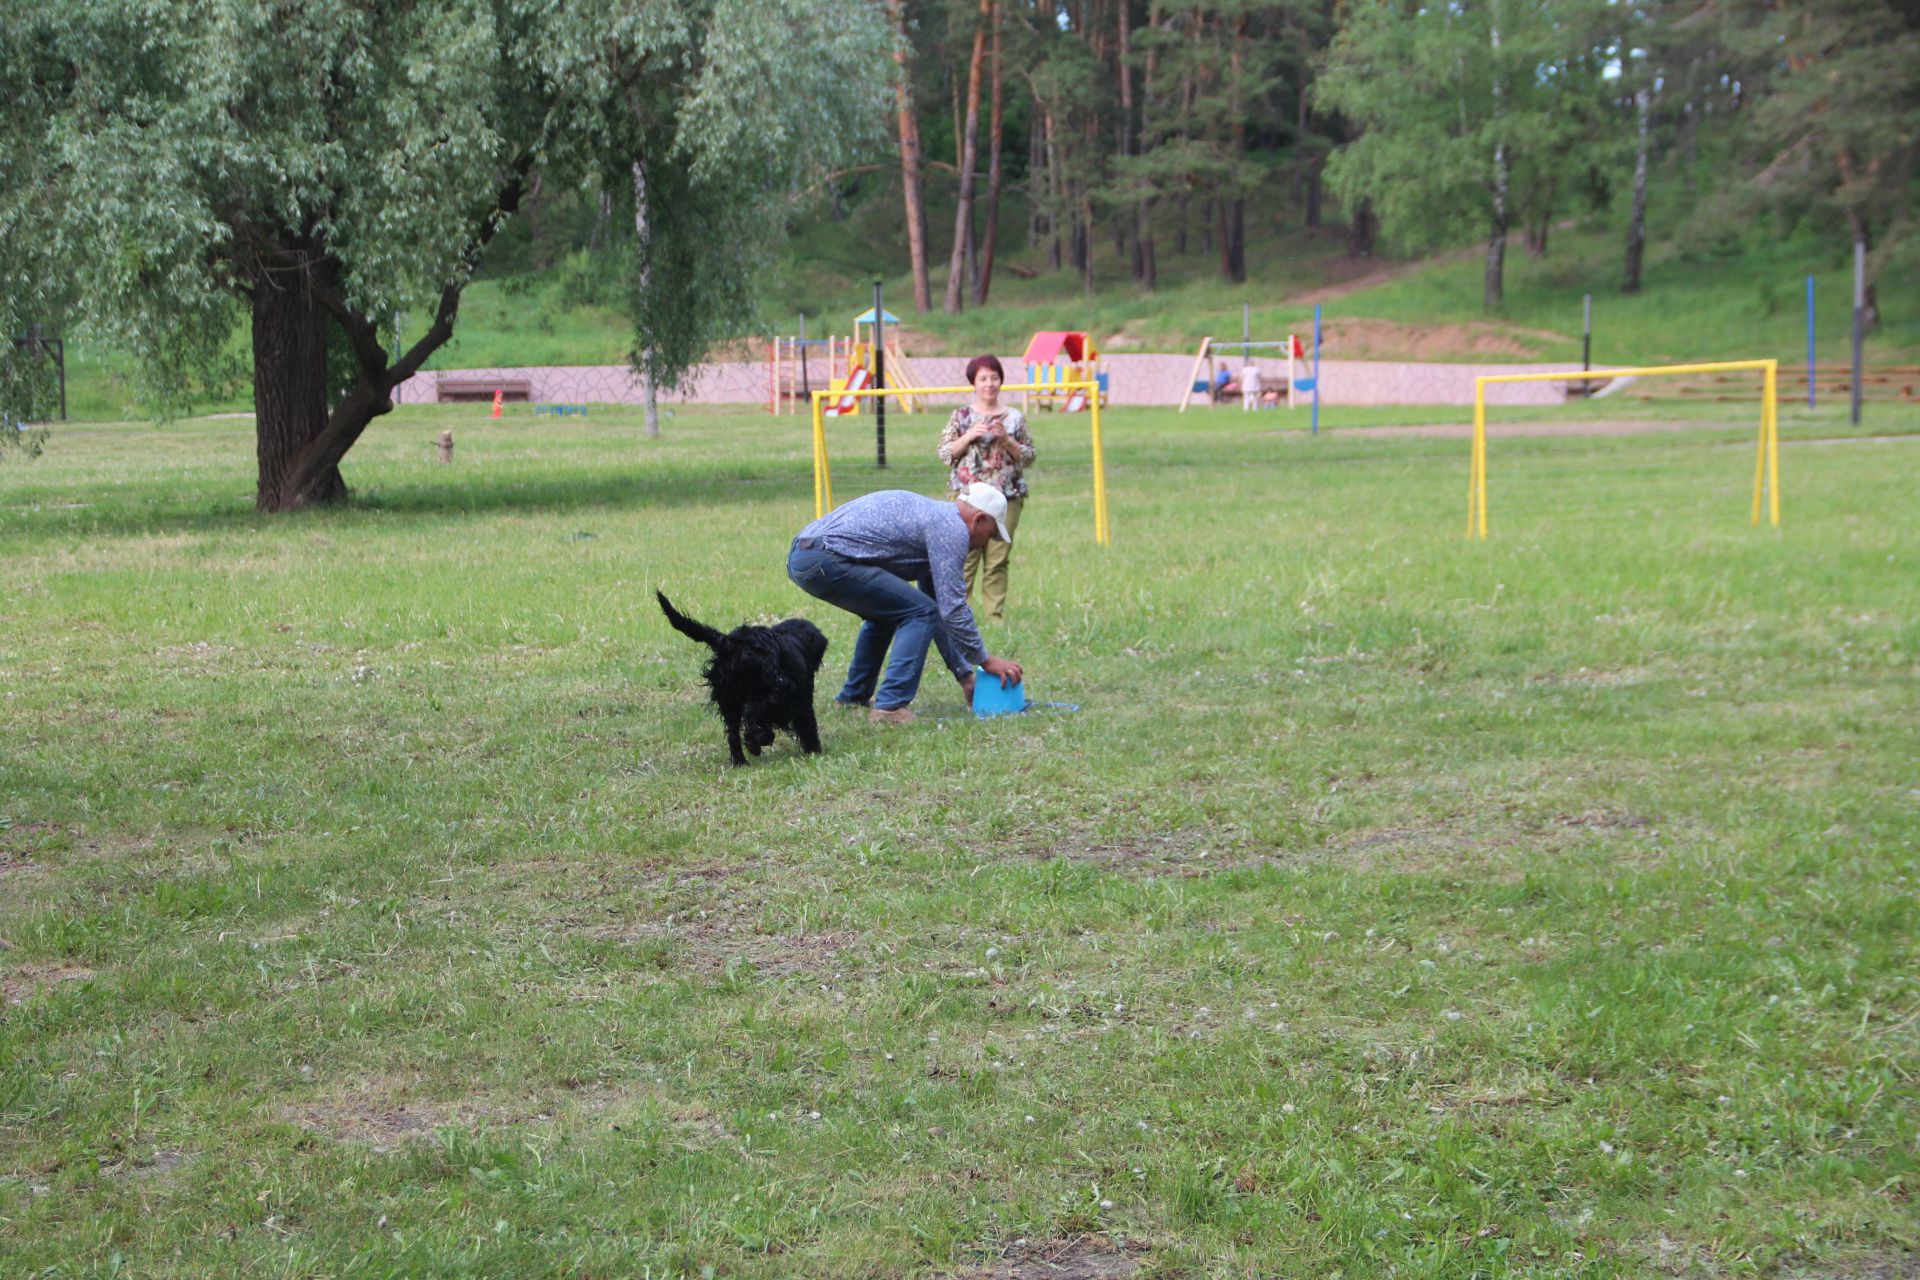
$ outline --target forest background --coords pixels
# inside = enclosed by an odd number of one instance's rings
[[[995,303],[1007,278],[1077,284],[1089,297],[1123,285],[1135,299],[1202,276],[1232,287],[1280,267],[1474,250],[1482,309],[1497,317],[1507,304],[1510,251],[1548,259],[1557,229],[1605,230],[1611,267],[1596,284],[1633,295],[1646,285],[1650,255],[1684,268],[1793,242],[1808,267],[1848,266],[1855,242],[1865,251],[1869,332],[1881,323],[1882,282],[1912,271],[1917,255],[1909,239],[1920,145],[1920,6],[1888,0],[1734,3],[1698,0],[1487,0],[1439,6],[1315,0],[884,0],[898,67],[882,153],[796,193],[793,251],[770,296],[776,324],[878,274],[902,282],[901,310],[952,316]],[[617,192],[540,191],[491,259],[500,275],[571,268],[568,290],[590,300],[598,255],[623,223]],[[1762,292],[1792,294],[1783,270]]]
[[[1868,361],[1910,361],[1920,349],[1920,324],[1899,296],[1920,261],[1911,229],[1920,145],[1920,4],[1903,0],[1475,0],[1446,5],[1307,0],[872,0],[893,39],[885,109],[830,126],[858,140],[832,168],[795,166],[778,251],[755,280],[758,320],[728,325],[744,341],[795,329],[798,315],[835,329],[866,303],[875,277],[915,329],[914,352],[1015,350],[1035,327],[1089,328],[1108,349],[1191,350],[1200,335],[1235,328],[1244,302],[1265,329],[1297,328],[1310,301],[1367,293],[1342,311],[1375,321],[1339,334],[1334,354],[1395,358],[1567,358],[1576,353],[1582,293],[1599,297],[1604,357],[1620,362],[1794,352],[1803,276],[1821,277],[1821,359],[1844,358],[1856,246],[1864,263]],[[633,188],[593,172],[560,177],[533,169],[513,216],[480,255],[457,331],[426,367],[635,362]],[[50,333],[68,332],[77,412],[97,418],[248,404],[245,337],[236,333],[228,376],[175,377],[170,402],[55,299],[36,316]],[[708,357],[755,351],[723,342]]]

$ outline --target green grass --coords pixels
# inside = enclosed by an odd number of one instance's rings
[[[981,1276],[1003,1256],[1124,1247],[1148,1276],[1895,1275],[1913,1266],[1920,808],[1920,508],[1912,501],[1920,416],[1890,409],[1848,444],[1835,411],[1783,415],[1785,527],[1748,526],[1751,416],[1744,406],[1694,412],[1696,433],[1500,442],[1491,461],[1493,539],[1466,542],[1461,443],[1251,429],[1242,414],[1109,413],[1113,548],[1093,547],[1085,419],[1045,419],[999,650],[1026,663],[1030,693],[1082,711],[974,723],[949,682],[929,680],[916,726],[885,729],[827,710],[822,758],[779,745],[735,772],[696,682],[700,653],[661,621],[652,588],[716,624],[810,613],[834,641],[818,701],[829,699],[854,628],[783,580],[786,542],[811,513],[802,420],[681,411],[652,442],[624,412],[553,424],[448,406],[383,417],[348,459],[353,507],[272,520],[252,514],[249,434],[232,421],[64,429],[37,463],[0,468],[0,1269],[6,1276]],[[833,426],[838,496],[885,484],[933,490],[932,418],[893,419],[884,477],[860,420]],[[454,467],[429,461],[443,426],[459,435]]]

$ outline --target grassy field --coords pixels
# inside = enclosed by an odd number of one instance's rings
[[[1108,414],[1114,547],[1094,547],[1085,420],[1045,419],[1000,651],[1027,664],[1030,694],[1081,710],[975,723],[949,681],[930,680],[913,727],[878,727],[824,708],[825,756],[801,758],[788,741],[736,772],[696,682],[701,654],[660,619],[651,589],[720,625],[807,612],[831,635],[823,709],[854,627],[784,581],[786,542],[812,514],[802,419],[682,411],[650,442],[630,414],[489,423],[476,408],[405,409],[379,421],[349,459],[352,508],[279,519],[253,515],[249,427],[229,420],[60,429],[41,460],[0,470],[0,1276],[558,1276],[1908,1276],[1918,1264],[1920,875],[1920,413],[1887,409],[1850,442],[1835,411],[1783,414],[1785,527],[1749,527],[1750,410],[1704,408],[1691,433],[1499,442],[1491,462],[1493,539],[1467,543],[1461,443],[1273,430],[1279,416]],[[836,491],[937,486],[931,418],[893,420],[894,469],[876,473],[865,423],[835,425]],[[456,466],[430,462],[442,427],[458,432]]]

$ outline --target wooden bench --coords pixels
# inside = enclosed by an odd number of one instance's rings
[[[468,376],[442,376],[436,382],[436,398],[439,403],[471,402],[478,401],[491,402],[497,392],[503,401],[524,403],[531,400],[532,382],[524,378],[479,378]]]

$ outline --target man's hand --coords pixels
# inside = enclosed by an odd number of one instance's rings
[[[1023,669],[1018,663],[988,656],[981,665],[988,673],[999,677],[1002,688],[1009,688],[1023,680]]]

